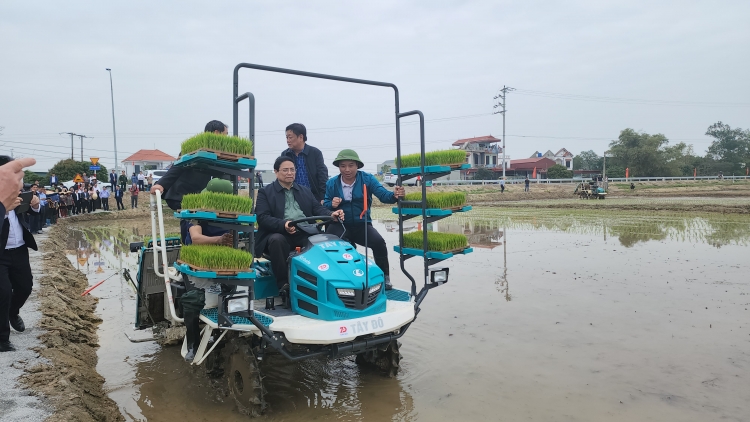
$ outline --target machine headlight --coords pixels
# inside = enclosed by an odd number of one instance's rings
[[[431,276],[430,274],[431,282],[440,284],[445,283],[448,281],[448,277],[449,269],[447,268],[443,268],[439,269],[431,270]]]
[[[228,313],[233,313],[242,312],[247,310],[249,306],[249,301],[247,297],[241,297],[243,298],[230,299],[227,306],[228,310]]]
[[[339,296],[355,296],[355,293],[353,289],[337,289],[337,292]]]
[[[372,294],[378,292],[382,287],[382,283],[378,284],[369,288],[369,294]]]

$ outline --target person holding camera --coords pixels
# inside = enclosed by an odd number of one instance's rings
[[[16,351],[10,340],[10,326],[17,332],[22,332],[26,329],[23,320],[20,316],[20,310],[28,298],[32,290],[33,278],[29,260],[28,247],[37,250],[36,243],[28,225],[21,214],[38,214],[41,209],[39,198],[26,192],[19,194],[23,175],[22,170],[27,164],[33,165],[34,159],[21,159],[19,163],[9,164],[14,160],[6,156],[0,156],[0,190],[2,202],[0,210],[4,215],[0,236],[0,352]],[[15,195],[14,199],[10,202],[8,196],[14,191]],[[20,175],[17,169],[21,170]]]

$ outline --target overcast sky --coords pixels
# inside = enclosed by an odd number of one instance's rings
[[[527,158],[534,152],[566,148],[574,153],[592,149],[601,155],[624,128],[667,135],[672,144],[684,140],[702,154],[710,143],[705,128],[719,120],[734,127],[750,128],[750,3],[746,1],[495,1],[257,2],[123,1],[15,2],[1,0],[0,11],[0,126],[6,127],[0,137],[1,153],[37,157],[36,170],[44,171],[57,161],[70,156],[70,138],[59,131],[84,134],[84,160],[96,155],[110,168],[114,162],[109,76],[105,68],[112,68],[119,161],[142,148],[177,154],[181,142],[214,118],[232,126],[232,70],[237,63],[246,62],[390,82],[400,87],[402,111],[418,109],[425,113],[428,150],[449,148],[455,139],[502,133],[502,118],[493,114],[493,98],[504,85],[519,89],[507,95],[507,154],[512,158]],[[240,74],[240,92],[251,91],[256,95],[256,134],[259,169],[269,169],[274,158],[285,148],[284,127],[292,121],[306,124],[310,144],[321,149],[329,166],[340,148],[355,148],[369,171],[396,154],[392,90],[244,70]],[[404,152],[418,152],[416,125],[404,125]],[[241,107],[240,130],[247,136],[247,105]],[[80,144],[76,137],[74,156],[80,159]]]

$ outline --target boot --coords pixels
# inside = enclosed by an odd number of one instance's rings
[[[184,321],[186,328],[186,333],[187,353],[184,358],[187,363],[192,363],[195,357],[195,354],[200,343],[199,313],[195,313],[191,310],[184,310]]]
[[[389,275],[385,275],[385,289],[387,290],[391,290],[393,287],[391,283]]]

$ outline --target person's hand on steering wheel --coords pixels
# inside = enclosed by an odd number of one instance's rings
[[[295,225],[290,225],[291,221],[286,221],[284,226],[287,233],[292,234],[296,233],[296,229],[297,230]]]
[[[344,214],[343,210],[337,210],[332,213],[331,216],[334,220],[335,221],[344,221]]]

